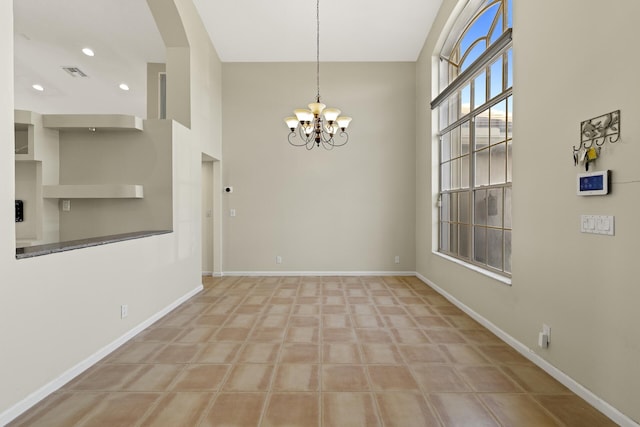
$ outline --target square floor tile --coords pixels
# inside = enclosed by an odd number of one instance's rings
[[[357,345],[352,343],[329,343],[323,345],[322,359],[323,363],[332,364],[357,364],[361,363],[360,351]]]
[[[309,427],[318,426],[320,421],[319,412],[319,395],[315,393],[302,393],[290,394],[274,393],[270,398],[261,426],[266,427],[280,427],[284,426],[291,427]]]
[[[235,365],[230,375],[223,386],[223,391],[242,391],[246,392],[267,391],[269,387],[274,367],[273,365],[255,364],[243,364],[239,365]]]
[[[230,365],[190,365],[180,374],[172,388],[176,391],[213,391],[218,390],[222,382],[230,368]]]
[[[164,397],[155,409],[144,421],[140,427],[161,427],[192,426],[197,425],[198,421],[208,406],[209,402],[213,398],[213,394],[205,393],[190,393],[171,393]]]
[[[369,393],[322,393],[323,405],[322,405],[324,425],[326,427],[362,426],[371,427],[381,425],[379,419],[372,395]]]
[[[280,359],[280,363],[307,363],[311,364],[315,363],[319,363],[320,353],[320,347],[316,344],[294,343],[286,343],[283,347]]]
[[[380,409],[380,414],[385,426],[392,427],[415,427],[438,426],[440,425],[436,417],[429,407],[423,396],[419,393],[400,392],[380,393],[375,395]]]
[[[493,366],[464,366],[459,368],[459,371],[465,380],[472,386],[475,391],[482,392],[489,392],[512,393],[522,392],[523,390],[505,374],[497,368]]]
[[[267,393],[222,393],[217,397],[213,406],[206,416],[202,425],[206,427],[252,426],[257,426],[260,420]]]
[[[319,328],[313,327],[290,327],[287,332],[285,339],[285,341],[289,342],[310,343],[319,343]]]
[[[379,390],[388,391],[397,390],[418,390],[419,388],[411,373],[407,367],[403,365],[370,365],[367,368],[371,382],[372,390]]]
[[[425,393],[456,392],[472,392],[469,386],[456,371],[453,367],[445,365],[413,365],[411,368],[416,379]]]
[[[315,364],[279,364],[274,379],[273,390],[278,391],[318,391],[319,383],[319,365]]]
[[[369,343],[365,344],[362,344],[361,348],[365,363],[372,364],[402,364],[404,361],[397,347],[393,344],[386,344]]]
[[[499,394],[482,394],[480,397],[496,417],[502,425],[516,425],[520,427],[562,426],[557,422],[536,402],[529,396],[521,394],[510,394],[503,393]]]
[[[220,341],[222,342],[217,342],[205,344],[198,355],[195,359],[194,363],[231,363],[237,354],[242,344],[238,342],[232,342]]]
[[[370,390],[365,367],[360,365],[322,365],[322,387],[323,391],[366,391]]]
[[[260,342],[258,343],[248,342],[238,356],[237,361],[239,363],[275,363],[279,354],[281,343]]]
[[[445,426],[493,427],[499,427],[498,423],[492,415],[480,401],[474,393],[446,393],[444,394],[430,394],[429,399]]]

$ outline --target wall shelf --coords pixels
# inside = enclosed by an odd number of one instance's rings
[[[127,198],[141,199],[144,197],[142,185],[126,184],[116,184],[112,185],[46,185],[42,187],[43,198],[76,199],[80,198],[84,199]]]
[[[95,131],[104,130],[115,131],[119,130],[124,131],[143,131],[143,120],[138,117],[129,115],[107,114],[47,114],[43,116],[43,126],[46,128],[55,129],[63,131]]]

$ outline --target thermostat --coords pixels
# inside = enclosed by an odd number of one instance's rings
[[[609,184],[610,170],[606,170],[604,171],[600,171],[578,174],[577,179],[577,195],[585,196],[594,195],[606,195],[609,191]]]

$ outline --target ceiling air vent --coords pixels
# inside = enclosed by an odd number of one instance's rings
[[[61,68],[73,77],[87,77],[87,76],[83,71],[76,67],[63,67]]]

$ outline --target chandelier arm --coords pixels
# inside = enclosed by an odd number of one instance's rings
[[[349,139],[349,135],[347,132],[343,131],[341,131],[339,135],[340,135],[341,139],[345,139],[344,140],[343,142],[338,142],[338,141],[335,137],[337,135],[334,135],[334,142],[333,145],[337,147],[343,146],[343,145],[347,144],[347,143]]]
[[[293,131],[289,133],[288,137],[288,141],[291,145],[296,147],[300,147],[308,145],[311,140],[311,139],[307,138],[301,131],[300,134],[300,142],[296,142],[295,137],[296,139],[296,135],[295,131]]]

